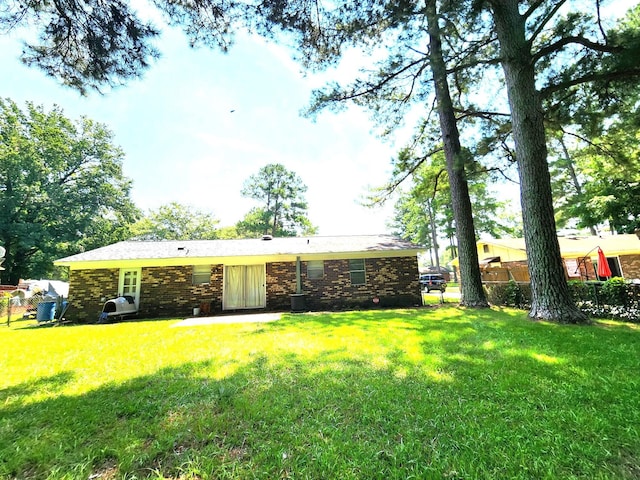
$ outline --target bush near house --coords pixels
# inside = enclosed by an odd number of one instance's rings
[[[622,277],[614,277],[604,282],[593,282],[573,281],[569,282],[570,293],[580,309],[592,317],[614,319],[637,323],[640,323],[640,285],[626,282]],[[497,306],[506,306],[525,309],[531,305],[531,296],[530,283],[510,281],[504,283],[484,284],[487,296],[490,303]]]

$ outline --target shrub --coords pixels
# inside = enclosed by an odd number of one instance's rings
[[[628,296],[627,291],[627,286],[623,278],[619,277],[614,277],[604,282],[601,289],[602,299],[605,304],[612,305],[626,305]]]
[[[531,302],[531,292],[529,284],[520,284],[511,279],[508,283],[498,283],[489,285],[485,285],[486,294],[489,302],[494,305],[505,306],[510,306],[518,308],[527,308]]]
[[[588,283],[583,281],[578,280],[568,281],[569,290],[573,300],[577,303],[586,302],[597,302],[597,285],[593,282]]]
[[[626,283],[621,277],[615,277],[605,282],[569,282],[570,291],[576,303],[582,311],[592,317],[613,319],[631,322],[640,322],[640,285]]]

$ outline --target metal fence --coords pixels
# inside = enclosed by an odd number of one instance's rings
[[[4,323],[8,326],[13,322],[21,320],[36,320],[39,322],[52,322],[61,319],[68,304],[62,297],[54,298],[37,294],[28,297],[20,292],[4,292],[0,297],[0,322]]]

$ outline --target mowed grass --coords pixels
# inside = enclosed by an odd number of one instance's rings
[[[405,310],[285,315],[278,322],[177,327],[178,320],[144,321],[104,325],[29,328],[27,321],[0,328],[0,479],[41,479],[477,479],[481,478],[564,479],[640,479],[640,330],[634,325],[608,322],[586,327],[531,322],[517,310],[478,311],[444,307]]]

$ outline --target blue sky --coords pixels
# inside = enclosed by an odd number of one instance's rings
[[[301,117],[299,112],[308,104],[312,88],[323,85],[331,73],[305,77],[287,50],[259,39],[240,36],[228,55],[207,49],[190,49],[180,31],[166,28],[158,45],[163,56],[142,77],[104,95],[93,93],[86,97],[61,86],[36,69],[23,66],[17,59],[21,50],[20,35],[0,36],[0,96],[11,98],[23,107],[27,100],[46,107],[58,104],[71,119],[83,115],[105,124],[115,133],[115,142],[125,150],[124,174],[133,180],[132,198],[140,208],[149,209],[174,201],[213,213],[223,226],[232,225],[256,204],[240,195],[243,181],[267,163],[281,163],[299,175],[308,187],[309,218],[322,235],[383,234],[392,211],[391,205],[373,209],[364,208],[357,203],[369,186],[378,186],[388,179],[391,159],[398,147],[382,141],[374,135],[366,112],[353,108],[340,114],[323,113],[314,121]]]
[[[132,200],[141,208],[148,209],[175,201],[211,212],[224,226],[236,224],[256,203],[239,195],[243,182],[267,163],[281,163],[299,175],[308,187],[309,218],[323,236],[384,233],[392,212],[392,205],[370,209],[360,206],[358,201],[370,187],[382,185],[389,177],[391,159],[403,143],[403,138],[396,138],[395,144],[381,141],[373,132],[367,113],[354,107],[338,114],[323,112],[315,122],[298,114],[308,104],[312,90],[346,71],[353,72],[358,63],[369,60],[349,56],[338,72],[305,76],[287,49],[261,40],[240,35],[228,55],[204,48],[190,49],[180,30],[165,28],[158,46],[163,55],[143,77],[104,95],[93,93],[86,97],[61,86],[38,70],[25,67],[17,59],[21,49],[20,34],[0,35],[0,96],[10,98],[22,105],[28,100],[49,108],[54,104],[61,106],[68,117],[77,118],[84,115],[106,124],[115,133],[115,142],[125,150],[124,174],[133,180]],[[616,0],[604,12],[614,17],[620,15],[638,0]],[[501,186],[509,199],[517,198],[517,189],[512,186]],[[398,134],[407,138],[407,130]]]

